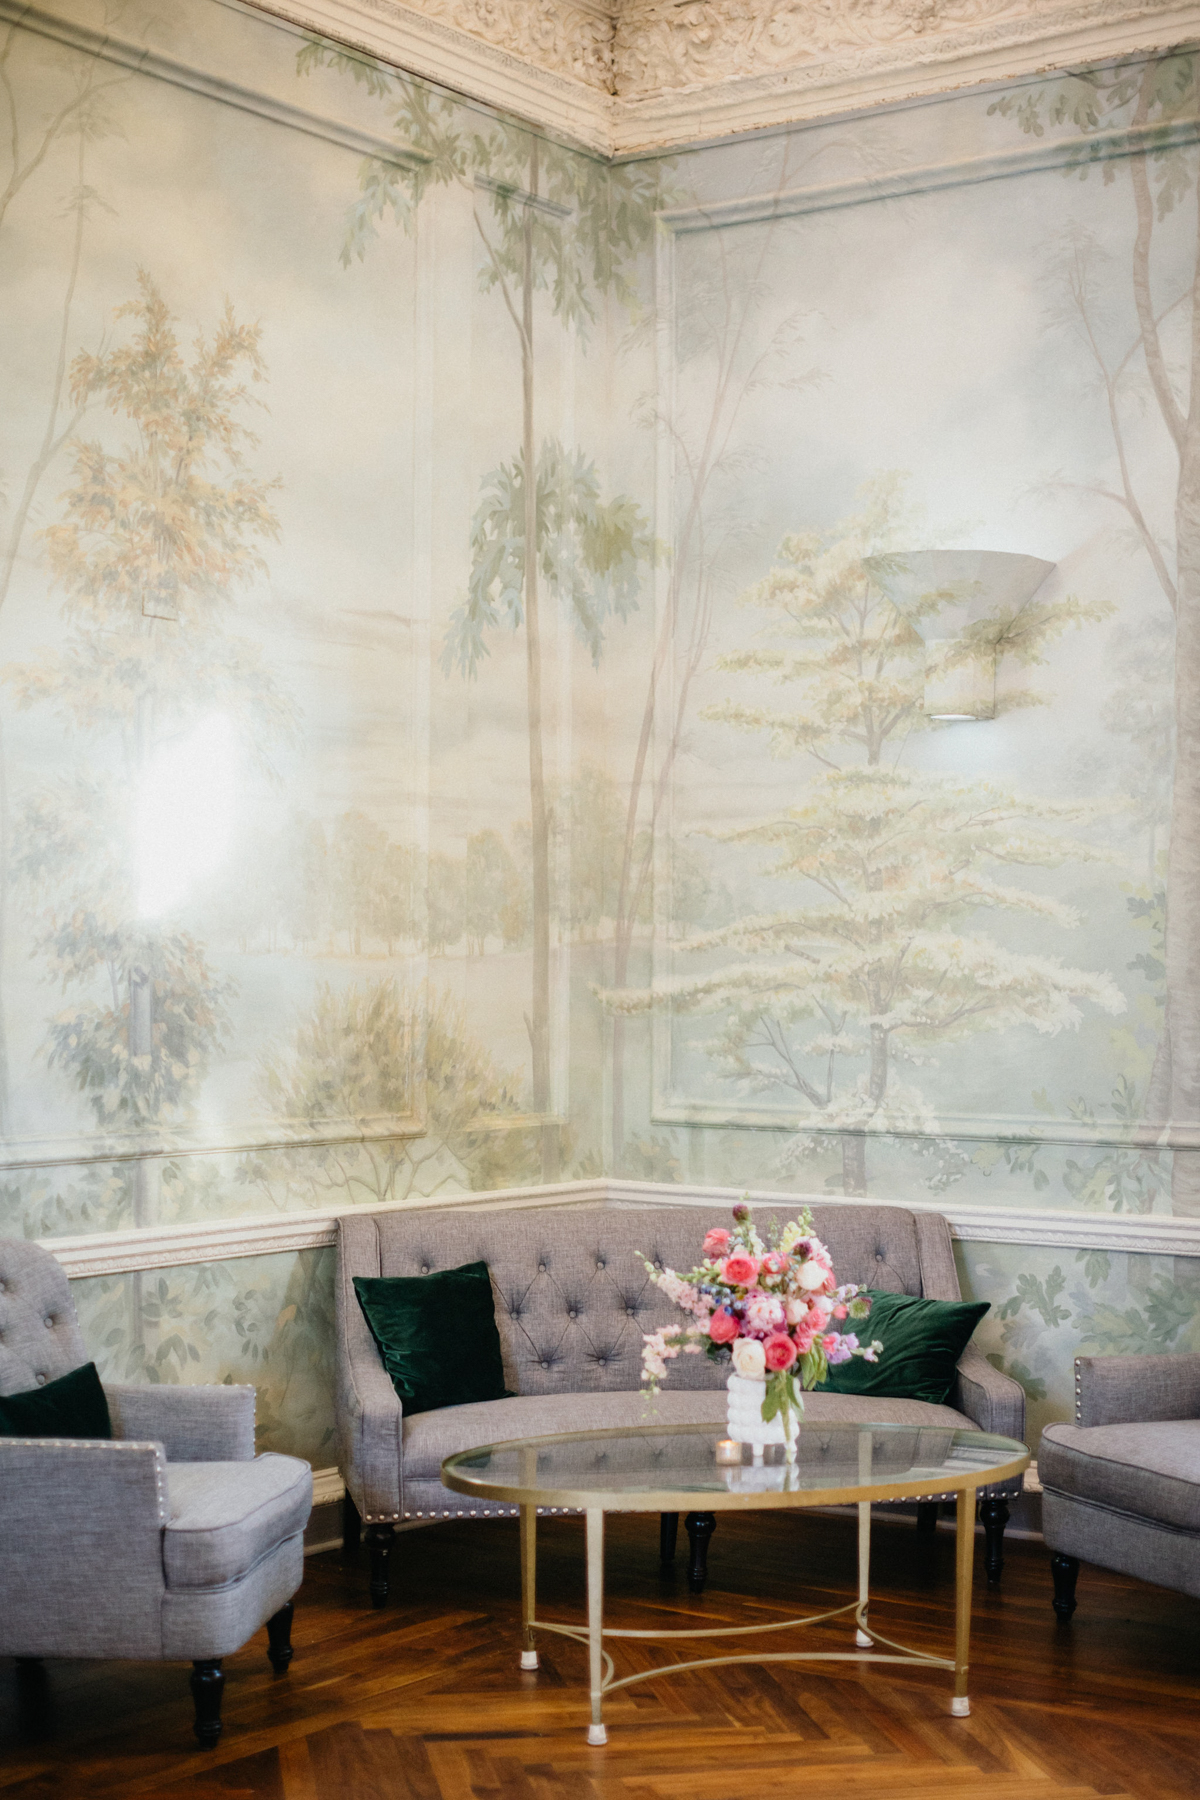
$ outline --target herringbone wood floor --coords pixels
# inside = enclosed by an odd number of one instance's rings
[[[518,1673],[518,1542],[515,1522],[446,1525],[401,1539],[404,1597],[381,1614],[365,1605],[365,1569],[345,1566],[336,1552],[310,1557],[296,1612],[296,1657],[286,1677],[271,1674],[261,1636],[227,1664],[224,1740],[209,1756],[193,1749],[185,1669],[178,1666],[52,1663],[42,1687],[20,1684],[13,1663],[0,1661],[0,1797],[123,1796],[219,1800],[634,1800],[753,1800],[830,1792],[848,1800],[1120,1800],[1195,1800],[1200,1793],[1200,1609],[1183,1597],[1084,1567],[1074,1623],[1059,1627],[1049,1607],[1048,1555],[1041,1545],[1012,1543],[1001,1591],[987,1593],[978,1564],[969,1720],[950,1718],[944,1674],[842,1665],[735,1667],[638,1685],[609,1702],[609,1747],[587,1748],[584,1651],[565,1640],[544,1640],[540,1675]],[[682,1624],[684,1614],[740,1624],[751,1607],[765,1620],[838,1603],[854,1586],[854,1522],[766,1513],[721,1521],[712,1547],[710,1588],[700,1601],[687,1596],[681,1560],[674,1583],[659,1576],[656,1519],[609,1520],[609,1624]],[[873,1612],[881,1631],[942,1652],[952,1643],[953,1534],[920,1538],[911,1525],[887,1523],[875,1530]],[[541,1607],[546,1616],[583,1615],[582,1522],[556,1519],[541,1527]],[[668,1659],[648,1647],[618,1649],[620,1672]],[[821,1640],[845,1649],[844,1625]]]

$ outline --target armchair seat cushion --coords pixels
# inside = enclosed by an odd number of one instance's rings
[[[1084,1427],[1055,1423],[1044,1430],[1038,1457],[1038,1471],[1044,1487],[1052,1492],[1097,1504],[1181,1530],[1200,1532],[1200,1418],[1168,1421],[1112,1424]]]
[[[475,1446],[518,1438],[580,1431],[694,1423],[724,1426],[728,1398],[724,1388],[694,1391],[663,1389],[653,1403],[643,1402],[637,1390],[563,1395],[524,1396],[451,1407],[405,1417],[403,1428],[403,1459],[407,1510],[409,1483],[439,1487],[443,1506],[453,1507],[460,1498],[440,1486],[440,1466],[447,1456]],[[917,1401],[815,1392],[805,1395],[804,1422],[873,1422],[977,1430],[973,1422],[951,1407]]]
[[[312,1506],[312,1474],[308,1464],[290,1456],[268,1453],[246,1462],[167,1463],[168,1518],[163,1537],[163,1564],[168,1590],[187,1590],[218,1587],[237,1580],[285,1540],[303,1531]]]

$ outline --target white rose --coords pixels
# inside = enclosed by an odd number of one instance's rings
[[[807,1317],[809,1309],[808,1303],[805,1299],[789,1298],[785,1305],[786,1320],[789,1325],[796,1325]]]
[[[814,1260],[811,1259],[801,1264],[797,1273],[797,1278],[801,1288],[810,1291],[824,1286],[828,1278],[827,1270]]]
[[[742,1378],[754,1380],[761,1379],[765,1376],[765,1354],[761,1341],[749,1338],[738,1338],[732,1345],[732,1357],[735,1373]]]

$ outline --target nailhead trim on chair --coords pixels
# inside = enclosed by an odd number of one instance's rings
[[[6,1438],[2,1442],[22,1447],[40,1447],[125,1451],[150,1449],[154,1451],[154,1458],[159,1524],[167,1524],[167,1511],[164,1481],[165,1459],[157,1443],[115,1439],[68,1439],[64,1440],[40,1438],[34,1439]]]
[[[1080,1425],[1082,1408],[1081,1399],[1081,1382],[1080,1359],[1076,1358],[1074,1362],[1075,1390],[1075,1423]]]

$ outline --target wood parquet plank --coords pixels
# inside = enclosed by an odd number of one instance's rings
[[[609,1746],[586,1746],[585,1651],[562,1639],[543,1640],[540,1673],[521,1675],[516,1525],[446,1525],[401,1542],[398,1602],[379,1614],[366,1605],[365,1574],[331,1553],[310,1559],[296,1612],[296,1657],[287,1678],[273,1675],[258,1641],[227,1661],[224,1740],[208,1757],[192,1749],[185,1668],[127,1664],[52,1663],[41,1683],[18,1682],[14,1665],[0,1662],[0,1800],[560,1800],[773,1800],[797,1786],[836,1792],[841,1800],[1197,1800],[1200,1795],[1200,1613],[1186,1598],[1085,1568],[1073,1626],[1059,1627],[1051,1611],[1046,1552],[1038,1545],[1012,1544],[1000,1594],[976,1586],[971,1718],[950,1717],[945,1673],[871,1664],[741,1665],[691,1672],[617,1691],[606,1705]],[[711,1589],[699,1600],[659,1573],[655,1520],[610,1520],[608,1622],[643,1629],[771,1621],[842,1603],[854,1586],[854,1521],[764,1514],[722,1520],[711,1554]],[[953,1538],[897,1524],[878,1528],[873,1555],[873,1615],[888,1636],[944,1655],[952,1634]],[[553,1519],[539,1531],[539,1609],[545,1617],[580,1619],[585,1604],[580,1522]],[[663,1649],[637,1640],[614,1648],[620,1674],[705,1652],[704,1644]],[[797,1647],[845,1649],[850,1626],[843,1621],[796,1634]]]

